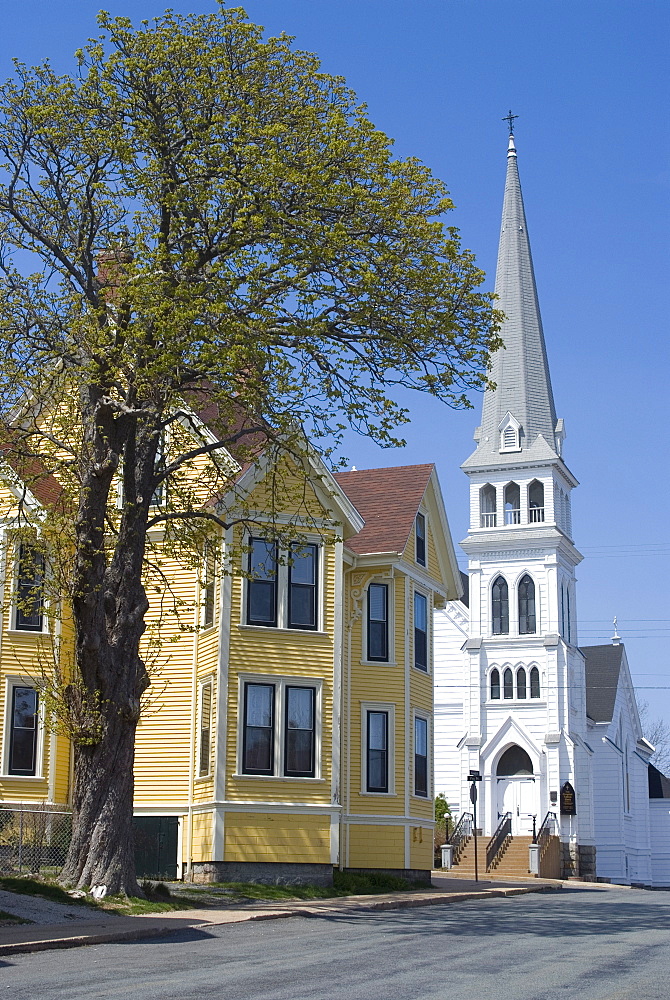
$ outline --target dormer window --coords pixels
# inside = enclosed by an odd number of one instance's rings
[[[499,426],[500,438],[500,452],[516,452],[521,450],[520,435],[520,423],[508,412]]]

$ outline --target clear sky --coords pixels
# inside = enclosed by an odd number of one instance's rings
[[[670,5],[664,0],[290,0],[246,0],[249,17],[273,34],[285,29],[300,47],[318,53],[326,71],[343,75],[365,103],[375,124],[395,139],[398,156],[417,155],[448,185],[456,207],[450,219],[493,282],[506,162],[506,126],[500,121],[510,107],[517,114],[516,135],[520,171],[558,415],[566,421],[565,459],[581,483],[572,500],[575,542],[586,558],[578,569],[578,610],[581,645],[608,642],[616,614],[640,697],[670,722],[670,572],[670,498],[668,431],[668,306],[670,195],[668,112],[670,104]],[[467,481],[458,468],[473,448],[472,433],[479,421],[481,401],[474,398],[475,411],[455,412],[414,396],[406,449],[386,452],[353,435],[346,451],[357,468],[436,461],[455,541],[464,537],[467,523]],[[0,77],[10,75],[12,56],[32,64],[48,56],[60,72],[73,68],[72,52],[96,31],[95,16],[101,0],[24,0],[17,6],[6,1],[0,43]],[[160,14],[166,5],[156,0],[118,0],[105,6],[136,21]],[[214,11],[215,1],[173,0],[176,12]]]

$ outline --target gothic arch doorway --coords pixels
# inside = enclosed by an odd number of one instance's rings
[[[496,775],[498,820],[507,812],[511,813],[512,823],[512,835],[531,836],[533,831],[533,817],[537,816],[538,794],[537,777],[534,773],[532,760],[526,751],[518,745],[512,745],[503,752],[496,767]]]

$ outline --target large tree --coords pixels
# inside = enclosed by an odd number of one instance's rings
[[[8,467],[43,503],[36,523],[26,506],[19,530],[32,531],[29,555],[41,546],[51,567],[48,580],[66,600],[50,602],[50,613],[72,615],[72,667],[54,696],[74,747],[73,840],[62,878],[77,885],[105,883],[111,891],[137,892],[131,849],[134,743],[142,696],[149,682],[143,656],[151,528],[166,527],[163,545],[201,545],[204,519],[224,526],[232,519],[194,494],[187,473],[199,455],[230,451],[243,463],[265,438],[278,459],[284,449],[297,467],[306,435],[332,450],[347,425],[389,446],[408,414],[391,399],[394,386],[412,387],[454,406],[467,405],[466,392],[485,384],[488,355],[498,345],[492,297],[477,290],[484,277],[442,217],[451,206],[444,185],[416,160],[394,160],[389,139],[373,126],[342,80],[322,73],[316,56],[295,49],[289,36],[267,39],[239,7],[204,16],[166,15],[136,28],[125,18],[98,17],[102,34],[77,53],[76,73],[59,77],[47,63],[31,69],[21,64],[0,91],[0,337],[0,400],[4,409],[4,448]],[[213,493],[224,496],[232,463],[212,462],[220,481]],[[196,436],[175,452],[175,426]],[[206,435],[194,415],[206,407],[211,419]],[[161,449],[167,431],[172,452]]]

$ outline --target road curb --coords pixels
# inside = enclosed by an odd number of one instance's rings
[[[206,921],[201,919],[191,922],[184,916],[184,924],[178,926],[174,920],[115,930],[111,928],[100,931],[31,941],[0,943],[0,958],[7,955],[80,947],[91,945],[129,941],[166,936],[186,929],[205,930],[214,926],[264,920],[274,920],[292,917],[317,917],[348,916],[361,912],[384,911],[450,904],[474,900],[509,897],[533,893],[551,892],[562,888],[560,884],[495,888],[475,891],[430,893],[383,899],[342,897],[336,900],[323,901],[323,905],[300,905],[279,909],[236,914],[226,913],[225,919]],[[156,920],[147,917],[130,919]]]

